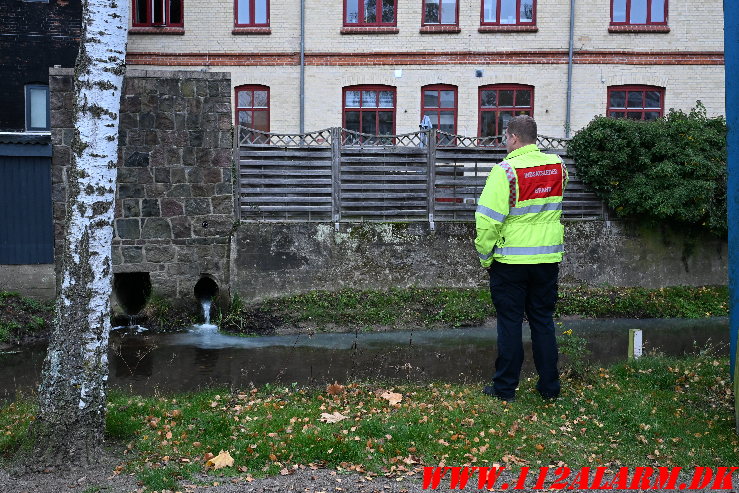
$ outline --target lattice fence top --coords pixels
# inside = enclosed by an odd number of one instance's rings
[[[342,147],[362,148],[369,147],[410,147],[423,148],[428,146],[428,140],[430,135],[436,134],[436,145],[442,147],[471,148],[492,148],[505,149],[505,135],[480,137],[473,137],[453,134],[436,130],[430,131],[417,131],[404,134],[392,135],[379,135],[362,133],[346,129],[335,129],[329,128],[301,134],[285,134],[266,132],[242,126],[238,126],[239,146],[309,147],[330,147],[334,134],[339,135]],[[566,151],[569,139],[538,135],[537,140],[537,146],[544,150]]]

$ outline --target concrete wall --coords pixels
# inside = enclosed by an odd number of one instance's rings
[[[232,292],[251,299],[290,294],[316,289],[385,289],[392,287],[425,286],[465,287],[486,286],[488,276],[480,267],[472,242],[476,231],[473,223],[437,223],[435,232],[430,232],[427,223],[408,223],[392,224],[370,223],[342,226],[337,233],[332,224],[314,224],[241,223],[232,245]],[[727,246],[725,241],[711,240],[692,245],[685,240],[681,232],[672,230],[654,231],[619,222],[585,221],[566,223],[566,255],[561,267],[561,282],[566,283],[585,283],[591,285],[641,286],[654,288],[675,285],[727,284]]]

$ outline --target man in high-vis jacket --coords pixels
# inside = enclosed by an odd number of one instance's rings
[[[558,397],[560,390],[559,375],[557,366],[558,354],[553,317],[557,297],[559,264],[563,255],[563,226],[560,221],[563,193],[567,183],[567,169],[558,155],[541,153],[536,145],[537,129],[535,120],[528,116],[517,116],[510,120],[506,132],[506,146],[508,154],[503,162],[493,166],[479,200],[475,215],[477,235],[475,245],[481,264],[489,271],[491,297],[497,313],[497,355],[493,385],[484,387],[484,393],[509,402],[514,400],[523,361],[522,326],[525,313],[530,324],[534,362],[539,376],[536,388],[542,397],[548,399]]]

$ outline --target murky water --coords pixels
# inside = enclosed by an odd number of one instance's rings
[[[494,327],[408,332],[329,334],[259,337],[236,337],[219,334],[215,326],[203,324],[186,333],[162,335],[128,334],[116,330],[111,338],[110,387],[145,394],[182,392],[209,386],[243,387],[268,383],[291,384],[322,384],[335,381],[342,382],[353,379],[384,379],[420,382],[430,381],[479,382],[490,378],[496,351]],[[707,346],[719,347],[722,352],[728,352],[728,318],[723,317],[700,320],[588,320],[566,321],[565,326],[589,341],[592,361],[605,364],[625,359],[628,345],[628,328],[643,329],[645,350],[658,350],[666,354],[679,355],[696,351]],[[0,400],[12,399],[17,392],[32,393],[36,388],[46,348],[36,347],[0,354]],[[524,372],[533,373],[529,340],[527,342]]]

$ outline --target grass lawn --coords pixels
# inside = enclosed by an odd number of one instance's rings
[[[296,467],[324,467],[370,475],[413,475],[420,478],[423,465],[505,465],[509,467],[558,465],[581,466],[734,466],[739,452],[739,439],[734,432],[733,395],[728,377],[728,359],[707,353],[683,358],[652,356],[606,368],[588,368],[578,378],[565,376],[562,395],[556,402],[543,401],[534,390],[535,379],[523,379],[515,403],[503,403],[480,394],[481,384],[410,384],[387,386],[373,381],[314,388],[264,386],[260,388],[210,390],[193,394],[147,398],[120,394],[111,394],[107,422],[107,438],[127,444],[129,450],[127,470],[135,471],[150,489],[175,489],[178,480],[210,468],[215,480],[220,476],[286,474]],[[33,404],[18,402],[0,409],[0,421],[4,428],[0,441],[0,452],[10,457],[33,414]],[[234,459],[232,466],[212,470],[208,462],[224,450]]]

